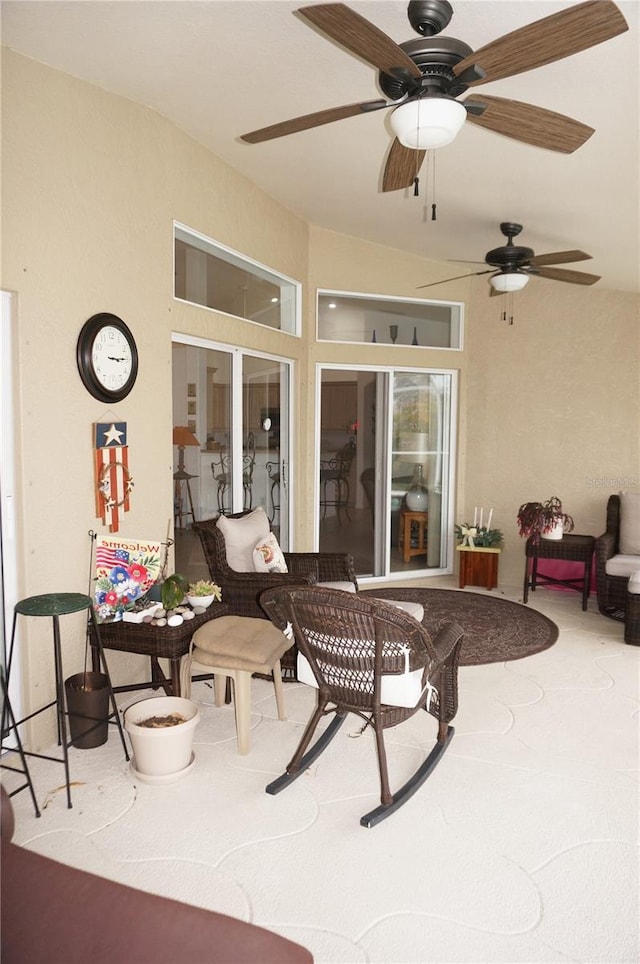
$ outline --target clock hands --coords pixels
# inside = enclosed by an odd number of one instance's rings
[[[118,362],[123,362],[127,360],[126,358],[122,357],[120,357],[108,356],[108,360]]]

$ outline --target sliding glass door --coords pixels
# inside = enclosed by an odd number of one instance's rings
[[[357,370],[320,368],[320,431],[318,483],[318,543],[321,551],[350,551],[354,555],[357,572],[360,578],[441,573],[451,568],[452,481],[455,372],[382,369]]]

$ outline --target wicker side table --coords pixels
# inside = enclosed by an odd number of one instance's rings
[[[523,602],[527,604],[529,587],[534,592],[537,584],[563,585],[567,588],[582,592],[582,610],[587,610],[590,587],[591,571],[596,538],[588,535],[566,534],[560,540],[540,539],[536,541],[532,536],[527,540],[526,549]],[[538,559],[550,559],[579,562],[584,565],[583,578],[561,579],[538,573]]]
[[[229,607],[224,603],[213,603],[204,613],[184,622],[179,627],[160,627],[145,623],[133,623],[121,621],[100,624],[99,629],[103,648],[150,656],[151,680],[144,682],[114,687],[114,692],[126,692],[142,689],[163,687],[167,695],[180,696],[180,662],[182,657],[188,653],[192,635],[199,628],[210,620],[229,614]],[[158,661],[161,657],[167,659],[170,664],[170,679],[165,676]],[[92,635],[91,639],[93,664],[95,669],[97,658],[96,644]]]

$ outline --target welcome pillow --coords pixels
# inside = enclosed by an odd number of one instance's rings
[[[240,518],[234,519],[221,515],[216,524],[224,536],[227,561],[230,568],[240,572],[249,572],[254,571],[253,551],[257,543],[268,536],[270,532],[269,520],[263,508],[259,507]]]
[[[253,551],[253,559],[254,571],[259,572],[286,573],[288,570],[285,559],[276,537],[273,533],[269,533],[268,537],[260,539]]]

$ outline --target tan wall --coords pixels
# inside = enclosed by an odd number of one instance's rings
[[[19,596],[88,589],[90,529],[107,534],[95,516],[91,424],[113,417],[127,422],[131,472],[135,482],[130,511],[122,518],[121,535],[164,539],[172,505],[171,331],[183,332],[300,358],[300,340],[172,300],[173,218],[292,277],[306,281],[308,228],[235,172],[153,112],[5,50],[3,58],[2,113],[2,288],[17,292],[18,390],[16,437],[18,443],[21,546]],[[100,310],[122,316],[136,336],[140,359],[138,379],[129,397],[111,409],[89,396],[76,369],[75,346],[83,321]],[[43,704],[53,688],[49,619],[22,621],[26,710]],[[81,670],[84,637],[82,616],[63,618],[65,668]],[[40,717],[34,741],[49,743],[54,730]]]
[[[527,501],[543,501],[556,494],[574,520],[577,533],[599,535],[604,529],[607,496],[621,488],[640,488],[640,319],[638,295],[532,278],[526,288],[512,298],[513,325],[501,320],[501,311],[508,306],[507,296],[489,298],[485,279],[474,279],[468,334],[468,375],[466,389],[467,449],[463,457],[465,486],[459,513],[469,519],[475,505],[495,506],[494,523],[505,532],[505,546],[500,562],[500,581],[517,586],[524,576],[524,551],[515,520],[519,505]]]
[[[88,588],[90,528],[103,531],[94,513],[91,425],[112,416],[127,422],[134,492],[121,534],[154,539],[165,535],[172,502],[171,387],[171,331],[285,355],[296,360],[297,442],[314,431],[315,362],[378,363],[380,355],[368,346],[315,345],[315,287],[337,288],[415,297],[417,285],[429,281],[444,267],[383,247],[309,227],[155,113],[7,51],[3,55],[2,126],[2,287],[17,293],[19,354],[17,428],[21,542],[19,596]],[[502,325],[482,280],[429,289],[434,298],[469,299],[464,353],[398,350],[398,363],[461,369],[458,472],[459,520],[476,504],[495,505],[495,520],[509,540],[501,565],[501,581],[520,582],[522,548],[514,533],[513,515],[521,501],[560,494],[581,531],[600,531],[606,493],[586,480],[617,476],[637,479],[639,472],[638,300],[633,296],[533,281],[518,298],[514,327]],[[172,297],[172,223],[173,218],[304,283],[303,338],[298,339],[175,302]],[[139,378],[129,397],[110,411],[87,394],[76,372],[75,345],[82,323],[99,310],[120,315],[134,331],[140,354]],[[24,627],[26,709],[43,704],[52,687],[50,626],[32,619]],[[310,501],[313,490],[312,462],[297,444],[295,545],[302,550],[312,545]],[[65,667],[74,672],[82,667],[83,619],[67,616],[63,624]],[[37,725],[33,745],[49,743],[53,724]],[[129,677],[139,669],[134,658],[118,671]]]

